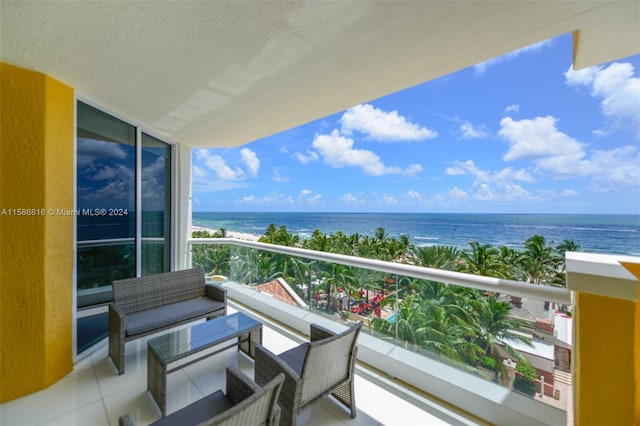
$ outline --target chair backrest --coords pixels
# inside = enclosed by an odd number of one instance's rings
[[[139,277],[117,280],[113,281],[113,300],[125,313],[129,314],[165,305],[171,303],[175,303],[203,296],[205,292],[205,276],[202,267]]]
[[[362,322],[359,322],[340,334],[311,342],[304,363],[301,376],[302,385],[301,404],[303,405],[344,382],[352,376],[357,347],[356,345]]]
[[[208,426],[212,425],[229,426],[260,426],[272,424],[274,419],[279,413],[279,408],[277,404],[278,398],[284,379],[284,374],[281,373],[272,380],[254,393],[232,407],[221,413],[199,426]]]

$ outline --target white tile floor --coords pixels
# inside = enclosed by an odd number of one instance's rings
[[[90,426],[117,425],[119,416],[131,412],[139,426],[147,425],[160,418],[160,411],[146,389],[146,339],[140,339],[126,344],[126,374],[119,376],[107,354],[106,341],[90,356],[77,363],[72,373],[45,390],[0,405],[0,426],[37,425],[75,425]],[[299,425],[422,425],[475,424],[473,421],[414,394],[387,379],[358,366],[355,384],[357,419],[351,419],[347,411],[329,397],[314,404],[298,417]],[[232,348],[170,374],[168,380],[168,414],[219,389],[224,389],[225,378],[224,367],[230,364],[238,365],[242,371],[253,377],[253,362],[247,357]],[[279,353],[298,344],[297,337],[277,328],[272,324],[265,324],[263,331],[263,344],[275,353]]]

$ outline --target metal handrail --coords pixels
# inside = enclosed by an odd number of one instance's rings
[[[465,273],[431,268],[392,262],[318,251],[231,238],[193,238],[187,240],[189,257],[191,252],[191,246],[195,244],[233,245],[318,260],[405,276],[457,285],[481,290],[506,294],[518,297],[525,297],[562,304],[571,304],[571,291],[565,288],[554,287],[498,278],[488,277]],[[191,265],[190,257],[186,264]]]

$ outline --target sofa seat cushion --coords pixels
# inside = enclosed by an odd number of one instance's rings
[[[127,315],[126,326],[126,335],[131,336],[163,328],[187,320],[205,316],[209,313],[215,312],[224,308],[224,303],[219,301],[212,300],[201,296],[200,298],[192,299],[140,312]]]
[[[233,404],[224,394],[220,389],[214,393],[189,405],[170,415],[161,419],[153,424],[155,426],[169,426],[198,425],[203,424],[217,415],[231,408]]]

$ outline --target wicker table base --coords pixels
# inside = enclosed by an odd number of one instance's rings
[[[227,349],[237,344],[238,348],[253,358],[255,354],[255,344],[262,344],[262,324],[242,313],[236,313],[220,317],[188,328],[175,331],[149,340],[148,343],[147,388],[160,408],[163,418],[166,414],[167,378],[168,374],[209,356]],[[214,352],[203,353],[206,349],[237,338],[237,342],[219,349]],[[179,360],[194,355],[193,359],[170,370],[169,365]],[[195,355],[202,353],[201,357]]]

